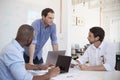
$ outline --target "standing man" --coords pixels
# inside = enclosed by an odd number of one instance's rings
[[[46,74],[33,76],[31,73],[26,70],[38,70],[47,69],[50,65],[47,64],[45,65],[40,66],[36,65],[25,64],[25,62],[23,56],[24,49],[22,48],[25,46],[29,46],[31,43],[33,39],[34,35],[34,29],[30,26],[26,24],[22,25],[21,25],[17,33],[17,35],[15,39],[5,47],[2,50],[0,54],[0,80],[49,80],[50,78],[55,76],[59,74],[60,70],[59,67],[56,67],[49,70]]]
[[[49,37],[50,37],[53,50],[55,51],[58,50],[58,46],[56,34],[56,26],[53,22],[54,18],[54,11],[50,8],[45,8],[42,12],[41,14],[42,18],[42,19],[35,20],[32,24],[33,29],[34,27],[35,33],[35,37],[33,41],[32,42],[32,43],[29,48],[28,52],[25,52],[24,57],[26,63],[35,64],[42,64],[43,62],[42,53],[42,49],[45,44],[47,41]]]
[[[80,57],[77,61],[79,66],[81,70],[86,70],[101,71],[114,71],[115,67],[115,63],[116,57],[115,57],[116,55],[114,47],[109,43],[104,41],[105,32],[104,31],[101,27],[93,27],[89,30],[88,39],[88,40],[91,44],[87,49],[83,55],[83,56]],[[88,60],[89,64],[89,66],[85,64]]]

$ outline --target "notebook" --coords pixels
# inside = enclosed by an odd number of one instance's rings
[[[65,73],[69,71],[69,67],[71,62],[72,57],[71,56],[67,56],[59,55],[56,63],[56,66],[59,66],[60,70],[60,73]]]
[[[60,55],[65,55],[66,51],[67,50],[61,50],[59,51],[48,51],[47,60],[46,58],[46,63],[51,63],[56,64],[56,62],[59,54]]]

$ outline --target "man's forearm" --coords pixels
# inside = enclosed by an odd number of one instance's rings
[[[88,66],[84,64],[81,64],[77,59],[76,61],[78,64],[81,70],[96,71],[106,71],[105,67],[103,65],[93,66]]]
[[[31,64],[33,64],[33,58],[35,49],[35,45],[33,44],[31,44],[29,48],[29,59],[30,57],[29,62]]]
[[[98,71],[106,71],[105,67],[103,65],[99,65],[97,66],[88,66],[87,70]]]
[[[49,80],[51,78],[49,74],[47,73],[44,75],[38,76],[34,76],[32,80]]]
[[[58,51],[58,44],[54,44],[53,46],[52,44],[53,51]]]
[[[26,64],[25,65],[26,70],[40,70],[40,66],[36,65],[32,65],[28,63]]]

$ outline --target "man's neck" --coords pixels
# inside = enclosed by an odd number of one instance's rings
[[[50,25],[45,24],[45,28],[46,28]]]
[[[25,43],[19,40],[15,39],[23,48],[25,45]]]
[[[101,41],[96,41],[95,43],[94,41],[94,45],[97,49],[101,44]]]
[[[42,18],[42,20],[44,24],[44,25],[46,29],[49,25],[45,23],[45,22]]]

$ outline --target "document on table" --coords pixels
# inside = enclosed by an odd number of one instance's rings
[[[50,80],[64,80],[62,79],[67,80],[104,80],[102,76],[98,75],[94,75],[85,73],[86,74],[76,73],[72,73],[68,74],[70,73],[64,73],[66,74],[61,74],[56,77],[54,77]]]
[[[55,77],[54,77],[49,80],[105,80],[104,77],[104,75],[102,74],[98,74],[98,73],[93,71],[94,72],[89,71],[85,72],[87,71],[80,71],[79,67],[77,66],[74,68],[70,68],[68,73],[66,73],[60,74]],[[96,74],[96,73],[97,73],[97,74]]]

